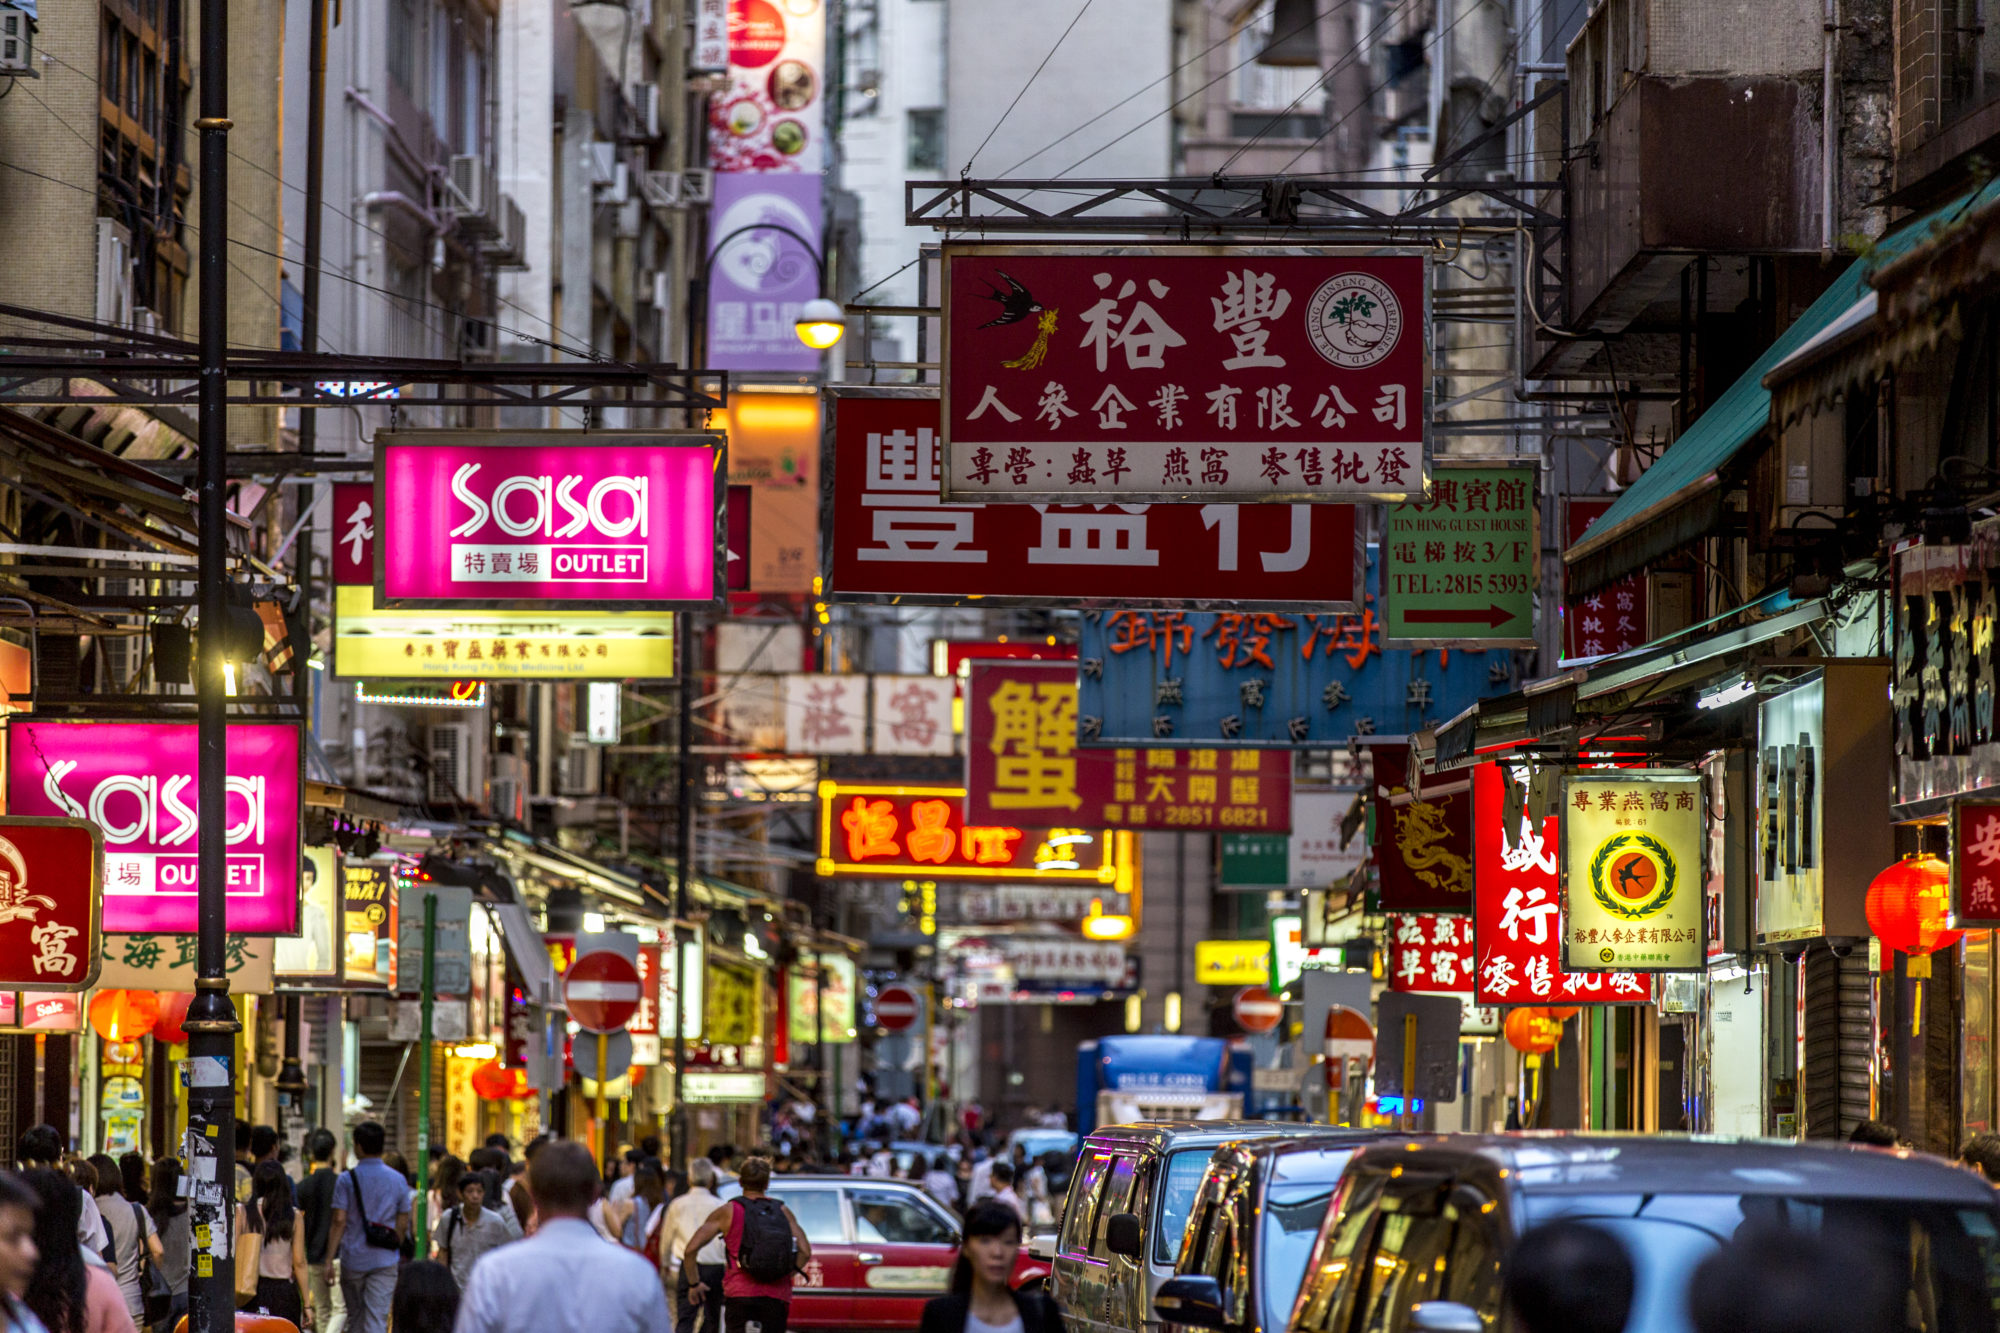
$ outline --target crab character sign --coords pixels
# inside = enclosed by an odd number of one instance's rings
[[[103,833],[94,823],[72,818],[0,817],[0,988],[56,992],[83,991],[94,983],[99,972]]]
[[[1698,970],[1704,963],[1703,859],[1706,848],[1700,775],[1676,770],[1613,770],[1568,774],[1563,781],[1564,963],[1569,968],[1619,968],[1637,971]]]

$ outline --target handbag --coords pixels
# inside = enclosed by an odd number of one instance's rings
[[[234,1293],[239,1307],[256,1298],[260,1274],[259,1269],[263,1237],[261,1231],[242,1230],[237,1235],[234,1256]]]
[[[355,1201],[356,1211],[360,1214],[364,1229],[364,1241],[368,1247],[401,1252],[405,1249],[404,1242],[394,1226],[375,1222],[367,1218],[365,1198],[354,1170],[347,1171]]]
[[[150,1216],[142,1213],[138,1205],[127,1203],[133,1210],[139,1233],[140,1281],[143,1311],[148,1325],[156,1324],[167,1316],[171,1308],[172,1294],[164,1275],[152,1261],[149,1248],[145,1243]],[[157,1234],[156,1226],[150,1234]]]

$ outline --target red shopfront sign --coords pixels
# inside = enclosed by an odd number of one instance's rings
[[[1471,908],[1473,885],[1471,796],[1457,783],[1433,778],[1430,791],[1411,792],[1407,770],[1409,753],[1406,743],[1371,746],[1375,810],[1375,861],[1379,878],[1381,907],[1387,912],[1448,911],[1465,912]],[[1460,787],[1440,794],[1438,788]]]
[[[1051,883],[1113,884],[1118,880],[1124,855],[1116,843],[1129,836],[1097,828],[1027,828],[1004,824],[967,824],[963,814],[965,787],[883,786],[825,781],[820,784],[819,855],[816,871],[822,877],[956,878],[999,882],[1025,879]]]
[[[1585,658],[1618,653],[1643,645],[1647,640],[1648,601],[1646,576],[1642,573],[1630,575],[1584,597],[1566,599],[1563,610],[1564,658]],[[1610,509],[1615,497],[1568,497],[1563,502],[1564,544],[1566,550],[1581,540],[1591,525]]]
[[[1388,916],[1387,925],[1388,982],[1392,990],[1433,993],[1464,993],[1472,990],[1475,967],[1473,918],[1468,915],[1421,913]]]
[[[1008,246],[947,244],[943,260],[945,495],[946,499],[1114,502],[1193,499],[1402,500],[1422,494],[1428,419],[1426,392],[1429,269],[1426,254],[1310,248]]]
[[[84,991],[94,982],[99,972],[103,838],[100,827],[83,819],[0,817],[0,988],[30,988],[42,992]]]
[[[1074,666],[1019,663],[977,663],[971,669],[967,694],[967,818],[976,823],[1020,822],[1050,826],[1073,820],[1090,826],[1206,831],[1288,831],[1290,827],[1291,752],[1273,750],[1080,749],[1076,745],[1077,676]]]
[[[1629,972],[1564,972],[1561,962],[1563,926],[1559,880],[1559,815],[1548,815],[1538,838],[1525,815],[1517,838],[1504,839],[1504,783],[1497,763],[1485,763],[1472,770],[1473,836],[1476,882],[1474,924],[1477,965],[1473,1002],[1479,1005],[1515,1005],[1647,1002],[1652,996],[1647,976]]]
[[[914,598],[959,602],[969,597],[1043,604],[1101,601],[1156,607],[1220,603],[1278,609],[1358,611],[1365,559],[1351,505],[1196,505],[1083,502],[946,504],[940,501],[939,399],[909,391],[833,391],[833,522],[826,538],[829,599]]]

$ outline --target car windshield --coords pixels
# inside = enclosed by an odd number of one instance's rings
[[[1285,1329],[1303,1279],[1306,1264],[1333,1191],[1329,1186],[1272,1190],[1262,1211],[1259,1265],[1263,1329],[1271,1330]]]
[[[1991,1312],[2000,1293],[2000,1236],[1990,1210],[1945,1204],[1876,1199],[1809,1198],[1774,1195],[1536,1195],[1527,1197],[1526,1220],[1531,1226],[1564,1217],[1586,1221],[1617,1235],[1634,1262],[1637,1282],[1627,1333],[1687,1333],[1692,1328],[1687,1308],[1688,1278],[1702,1261],[1747,1222],[1770,1223],[1807,1231],[1863,1229],[1882,1238],[1876,1248],[1908,1275],[1909,1328],[1927,1333],[1985,1333],[1993,1327]]]
[[[1168,1157],[1161,1179],[1153,1253],[1154,1263],[1172,1265],[1177,1258],[1196,1194],[1213,1153],[1212,1146],[1175,1152]]]

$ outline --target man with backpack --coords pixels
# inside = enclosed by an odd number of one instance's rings
[[[520,1237],[497,1211],[483,1206],[492,1178],[487,1172],[467,1172],[458,1182],[459,1204],[443,1213],[436,1234],[435,1257],[449,1268],[461,1291],[469,1280],[473,1265],[480,1255]]]
[[[785,1333],[794,1275],[811,1260],[811,1247],[800,1225],[785,1205],[767,1196],[772,1166],[768,1158],[750,1157],[743,1164],[739,1178],[742,1195],[713,1212],[688,1241],[683,1252],[683,1272],[699,1272],[699,1252],[714,1236],[725,1236],[725,1272],[722,1287],[725,1333]],[[689,1299],[697,1304],[715,1296],[707,1281],[695,1281],[688,1286]]]

